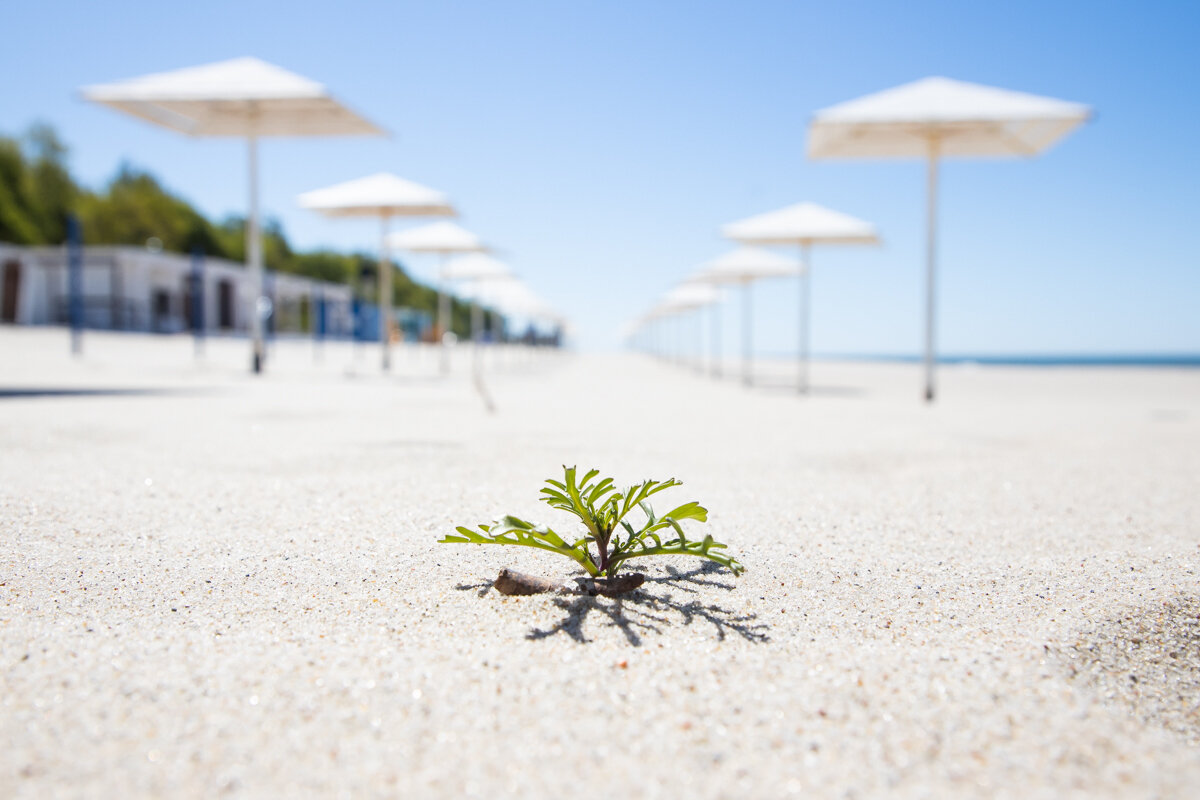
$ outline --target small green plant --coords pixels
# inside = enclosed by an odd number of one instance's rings
[[[619,492],[611,478],[598,479],[598,470],[590,470],[577,482],[575,467],[565,467],[564,481],[547,480],[541,499],[549,505],[577,516],[588,530],[586,535],[570,543],[546,526],[533,524],[512,516],[505,516],[493,525],[479,525],[477,530],[459,526],[456,534],[448,534],[438,542],[513,545],[532,547],[562,554],[574,560],[593,577],[613,578],[620,567],[630,559],[658,555],[692,555],[708,559],[728,567],[737,576],[744,571],[743,564],[722,552],[726,546],[707,535],[701,540],[688,540],[679,523],[686,520],[707,521],[707,510],[694,501],[685,503],[659,518],[647,501],[651,495],[682,484],[674,479],[663,481],[649,480]],[[640,529],[635,529],[625,518],[638,506],[647,517]],[[664,541],[663,532],[676,536]],[[595,559],[592,550],[593,543],[597,549]]]

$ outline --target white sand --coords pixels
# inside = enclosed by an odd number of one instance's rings
[[[437,380],[432,355],[397,352],[398,377],[379,378],[372,348],[349,376],[350,348],[331,345],[316,368],[308,344],[281,344],[265,379],[243,375],[244,342],[213,342],[204,368],[192,364],[188,340],[89,335],[83,361],[68,360],[62,331],[0,331],[0,388],[155,388],[169,393],[0,398],[0,797],[384,796],[417,797],[1193,796],[1200,783],[1197,604],[1200,520],[1200,370],[946,368],[941,403],[923,407],[916,367],[817,363],[812,374],[820,392],[804,401],[781,389],[748,390],[634,357],[562,357],[512,363],[490,379],[499,412],[488,416],[463,375]],[[661,501],[698,499],[712,510],[707,528],[749,567],[741,580],[688,559],[644,561],[652,580],[630,599],[505,598],[486,588],[501,566],[565,577],[569,561],[526,549],[435,544],[451,528],[510,512],[565,525],[566,520],[537,501],[537,489],[565,463],[600,467],[620,480],[676,476],[685,482]]]

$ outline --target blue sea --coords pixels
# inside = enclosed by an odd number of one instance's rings
[[[938,364],[972,364],[1006,366],[1077,367],[1161,367],[1200,368],[1200,353],[1188,354],[943,354],[938,356]],[[814,358],[820,360],[878,361],[902,363],[919,363],[924,360],[922,355],[870,354],[816,354]]]

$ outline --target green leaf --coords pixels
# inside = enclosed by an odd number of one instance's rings
[[[618,565],[632,558],[645,557],[657,555],[690,555],[705,558],[727,567],[736,575],[740,575],[745,571],[745,567],[735,559],[717,551],[725,548],[725,545],[714,541],[711,536],[706,536],[703,541],[686,541],[682,539],[671,540],[664,544],[657,544],[653,547],[644,546],[640,549],[616,554],[610,560],[611,564]]]
[[[595,576],[600,574],[587,549],[586,540],[577,541],[574,545],[569,545],[552,530],[544,526],[536,526],[512,516],[505,516],[495,526],[479,525],[482,535],[462,526],[455,528],[460,535],[447,534],[439,543],[461,543],[514,545],[532,547],[562,554],[579,563],[590,574]]]
[[[695,500],[680,506],[664,515],[664,518],[670,518],[679,521],[693,519],[702,522],[707,521],[707,509],[699,505]]]
[[[611,478],[605,478],[588,493],[587,500],[587,504],[594,508],[600,498],[611,492],[616,491],[613,487],[613,482]]]

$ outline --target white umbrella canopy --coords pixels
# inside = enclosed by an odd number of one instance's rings
[[[239,58],[206,65],[147,75],[119,82],[83,87],[83,98],[191,136],[233,136],[247,138],[250,183],[247,234],[247,265],[256,296],[252,322],[252,370],[260,373],[264,362],[263,319],[257,308],[262,298],[263,276],[258,204],[257,139],[264,136],[385,135],[383,130],[341,104],[320,84],[255,58]]]
[[[441,259],[438,281],[437,327],[444,335],[449,323],[449,297],[446,291],[444,275],[440,274],[445,269],[446,257],[456,253],[485,252],[489,250],[475,234],[450,221],[440,221],[398,232],[392,235],[390,242],[394,247],[412,252],[437,253]],[[449,355],[443,335],[439,341],[441,349],[440,368],[444,375],[449,369]]]
[[[739,247],[717,258],[703,264],[693,273],[689,280],[718,284],[741,283],[764,278],[797,276],[803,272],[802,263],[762,248],[754,247]]]
[[[194,136],[288,136],[383,135],[384,131],[341,104],[319,83],[253,57],[244,57],[193,67],[152,74],[113,83],[90,85],[81,90],[85,99],[104,104],[152,123]]]
[[[812,158],[925,158],[928,163],[925,365],[925,400],[934,399],[936,228],[938,161],[945,156],[973,157],[1033,156],[1045,150],[1091,117],[1091,111],[1086,105],[938,77],[932,77],[832,106],[817,112],[809,129],[808,155]]]
[[[474,283],[467,294],[479,302],[495,306],[500,309],[503,313],[551,321],[562,321],[562,317],[516,277],[510,276]]]
[[[821,243],[828,244],[876,244],[880,241],[874,226],[865,221],[810,202],[802,202],[721,226],[721,233],[726,238],[749,245],[785,245]]]
[[[675,287],[664,296],[658,307],[668,312],[689,310],[709,305],[720,301],[722,296],[720,291],[710,284],[699,282],[687,282]]]
[[[812,158],[928,157],[931,139],[937,139],[940,156],[1031,156],[1041,152],[1091,117],[1091,111],[1086,105],[939,77],[930,77],[817,111],[810,130],[808,153]]]
[[[513,272],[507,264],[491,256],[481,253],[472,253],[457,257],[447,262],[442,271],[443,277],[448,280],[468,280],[472,281],[493,280],[511,277]]]
[[[318,211],[330,217],[375,216],[457,216],[457,211],[444,193],[387,172],[381,172],[301,194],[297,200],[302,207]]]
[[[481,298],[486,302],[497,305],[506,312],[530,315],[549,312],[549,306],[543,301],[521,280],[513,275],[508,277],[478,283]]]
[[[381,172],[301,194],[298,198],[299,205],[330,217],[370,216],[380,218],[382,228],[378,270],[380,314],[379,319],[383,370],[390,370],[390,326],[392,302],[392,275],[388,257],[389,233],[388,227],[392,216],[454,216],[456,212],[448,198],[441,192],[385,172]]]
[[[810,202],[803,202],[722,226],[722,234],[727,238],[747,244],[766,245],[799,245],[804,269],[800,276],[798,375],[798,390],[803,393],[808,391],[809,331],[809,282],[811,271],[810,249],[813,244],[872,245],[880,242],[873,224]]]
[[[390,246],[411,252],[434,253],[441,254],[475,252],[484,252],[488,249],[477,235],[450,221],[440,221],[392,233],[389,239]]]

